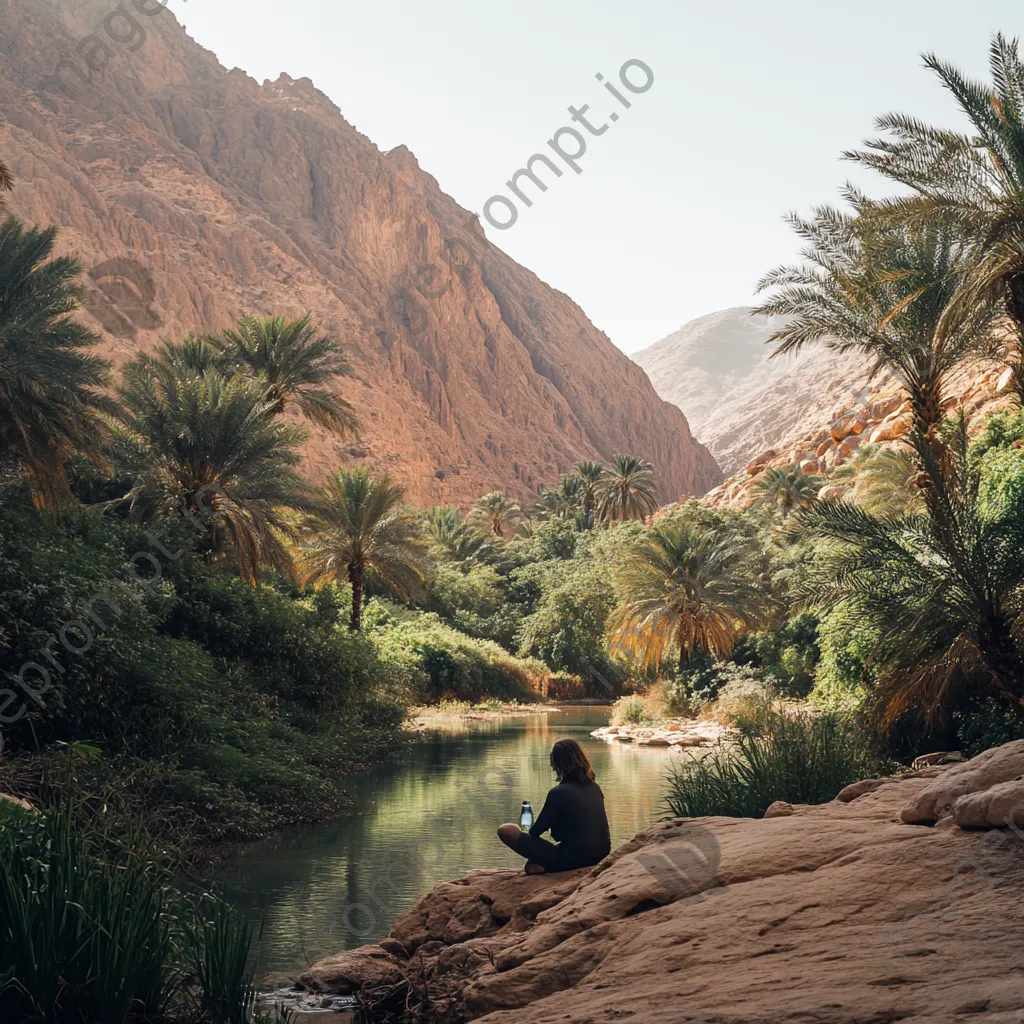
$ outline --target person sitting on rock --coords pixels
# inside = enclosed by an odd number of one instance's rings
[[[559,782],[548,793],[543,807],[533,826],[525,833],[517,824],[503,824],[498,829],[498,836],[505,845],[527,859],[524,871],[528,874],[567,871],[596,864],[609,854],[611,847],[609,828],[602,791],[595,781],[594,771],[586,754],[576,740],[564,739],[555,743],[550,753],[550,764]],[[556,842],[552,843],[540,837],[549,829]]]

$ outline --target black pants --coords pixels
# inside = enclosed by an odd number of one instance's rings
[[[516,850],[520,855],[544,867],[546,872],[562,872],[597,864],[603,857],[587,856],[566,848],[564,844],[556,844],[539,837],[535,837],[524,831],[518,839]]]

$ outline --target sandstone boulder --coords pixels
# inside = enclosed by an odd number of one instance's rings
[[[846,492],[846,488],[838,485],[826,485],[819,490],[817,496],[819,500],[841,499]]]
[[[771,460],[777,457],[779,453],[776,449],[771,448],[758,455],[747,464],[746,469],[747,474],[751,476],[755,476],[765,468]]]
[[[670,745],[670,740],[668,736],[658,734],[644,739],[639,742],[651,746],[655,746],[666,747]]]
[[[951,816],[954,823],[962,828],[1000,828],[1012,825],[1024,826],[1024,776],[1014,780],[997,784],[987,789],[959,797],[953,805]]]
[[[674,735],[670,740],[670,745],[678,747],[695,747],[704,744],[706,741],[702,736],[691,733]]]
[[[1024,739],[988,750],[966,762],[949,767],[937,778],[918,793],[901,810],[901,820],[914,824],[932,824],[951,813],[958,799],[970,794],[979,793],[999,784],[1012,781],[1024,773]]]
[[[350,995],[364,989],[389,989],[401,983],[405,976],[399,960],[379,946],[363,946],[354,950],[342,952],[318,962],[299,978],[299,983],[311,991],[326,992],[342,995]]]

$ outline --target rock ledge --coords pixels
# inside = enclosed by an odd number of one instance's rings
[[[535,878],[508,871],[477,871],[458,881],[440,883],[396,923],[383,943],[339,954],[315,964],[299,981],[314,991],[352,993],[378,1018],[450,1024],[476,1020],[497,1024],[594,1023],[620,1019],[663,1024],[685,1022],[948,1022],[968,1020],[1004,1024],[1018,1020],[1024,987],[1019,951],[1024,941],[1024,919],[1019,911],[1024,877],[1024,749],[1023,740],[986,752],[970,761],[857,784],[825,806],[778,806],[763,819],[675,819],[643,831],[592,869]],[[928,828],[910,820],[937,822]]]

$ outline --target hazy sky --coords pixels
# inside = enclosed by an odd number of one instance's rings
[[[579,176],[555,158],[563,177],[538,169],[552,183],[544,195],[521,182],[535,201],[506,232],[485,224],[489,239],[581,305],[594,322],[627,352],[645,347],[701,314],[748,302],[763,271],[794,256],[797,246],[781,218],[785,211],[835,199],[837,185],[848,176],[877,190],[877,184],[838,157],[870,133],[874,115],[898,108],[941,123],[957,124],[950,100],[920,63],[920,52],[931,49],[979,76],[985,72],[989,35],[997,29],[1014,36],[1024,29],[1024,11],[1007,0],[861,0],[856,5],[790,0],[691,3],[686,0],[520,0],[506,4],[474,0],[348,2],[305,0],[171,0],[171,7],[197,41],[260,81],[284,73],[309,78],[335,101],[347,119],[385,151],[404,143],[457,202],[479,214],[490,196],[509,192],[504,183],[563,126],[573,126],[567,107],[591,104],[587,119],[604,133],[588,140]],[[655,75],[648,92],[632,96],[618,83],[620,68],[627,60],[642,60]],[[594,77],[599,72],[633,103],[627,111]],[[562,135],[562,148],[572,153],[576,140]],[[630,78],[640,86],[644,72],[634,68]]]

